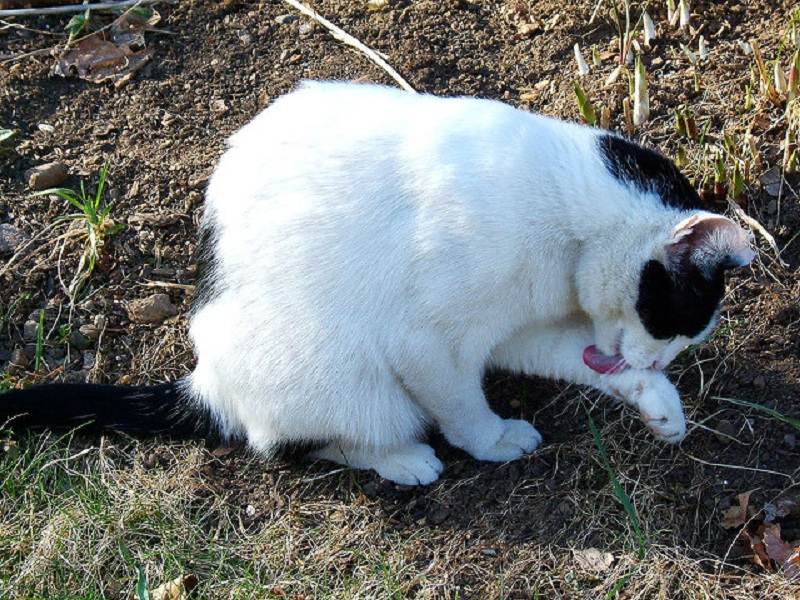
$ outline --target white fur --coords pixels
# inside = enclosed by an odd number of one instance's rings
[[[677,224],[692,214],[671,209],[610,177],[596,149],[597,130],[532,115],[494,101],[414,95],[385,87],[330,83],[307,83],[295,92],[278,100],[233,137],[207,189],[206,218],[215,220],[219,238],[218,275],[223,292],[196,312],[190,327],[199,360],[189,382],[193,394],[211,408],[228,434],[245,434],[254,447],[267,453],[284,441],[315,440],[329,443],[318,455],[359,468],[372,468],[391,480],[414,484],[435,481],[443,467],[430,448],[418,441],[428,424],[436,423],[450,442],[482,460],[508,461],[535,449],[542,438],[528,422],[500,419],[488,406],[480,385],[485,369],[495,366],[594,386],[639,406],[658,437],[679,442],[686,430],[676,389],[652,365],[665,366],[689,340],[658,342],[646,334],[634,310],[639,273],[646,259],[662,256]],[[584,365],[580,353],[592,342],[609,354],[617,343],[633,368],[619,375],[599,375]]]

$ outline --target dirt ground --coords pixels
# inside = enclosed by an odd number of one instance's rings
[[[691,433],[678,449],[656,444],[630,410],[560,383],[496,374],[487,375],[486,391],[499,414],[532,420],[546,440],[533,456],[505,465],[479,463],[435,437],[436,450],[447,466],[440,482],[427,488],[406,488],[385,482],[372,473],[339,471],[327,464],[264,465],[242,449],[209,454],[203,481],[225,496],[226,507],[252,529],[289,503],[363,502],[370,510],[369,519],[409,542],[422,530],[434,532],[447,562],[425,576],[442,578],[431,597],[597,597],[562,574],[580,549],[596,548],[613,553],[618,564],[634,555],[635,542],[590,434],[581,398],[600,428],[611,465],[645,524],[647,544],[666,565],[688,560],[715,582],[720,597],[737,597],[732,590],[748,589],[754,598],[783,583],[786,574],[776,562],[757,563],[739,535],[741,527],[723,528],[723,517],[744,491],[757,512],[780,497],[796,501],[800,471],[800,431],[779,418],[728,399],[757,403],[788,417],[800,417],[800,211],[797,176],[780,177],[786,124],[783,110],[754,90],[754,106],[745,111],[746,86],[752,84],[754,60],[737,42],[756,40],[769,67],[781,51],[786,68],[792,43],[786,39],[795,2],[738,0],[726,2],[692,2],[692,27],[682,31],[667,25],[665,2],[649,3],[660,37],[643,55],[650,83],[651,120],[633,136],[673,157],[686,151],[685,171],[698,186],[712,168],[702,161],[709,144],[722,148],[726,131],[741,141],[751,132],[761,160],[749,172],[742,208],[774,235],[784,266],[761,234],[755,234],[760,253],[754,265],[730,277],[720,334],[670,367],[684,397]],[[270,102],[304,79],[343,79],[394,84],[384,71],[282,1],[192,0],[155,6],[162,19],[144,34],[153,59],[120,88],[52,74],[56,59],[44,50],[63,44],[64,16],[0,20],[0,128],[18,130],[10,149],[0,157],[0,220],[36,240],[23,252],[0,255],[2,324],[0,358],[7,388],[39,380],[153,383],[179,378],[191,371],[194,357],[185,335],[195,272],[194,254],[204,186],[230,135]],[[596,0],[569,2],[391,0],[384,10],[368,10],[366,0],[319,0],[312,4],[320,13],[382,55],[420,92],[487,97],[568,120],[579,120],[573,89],[577,76],[572,47],[579,42],[589,64],[593,45],[603,64],[579,80],[596,107],[609,107],[612,128],[624,132],[623,102],[628,90],[627,77],[604,84],[615,65],[616,32],[604,7],[590,24]],[[53,220],[73,211],[57,196],[31,196],[26,171],[55,160],[70,168],[65,187],[94,186],[104,162],[110,161],[106,198],[115,203],[109,216],[126,227],[108,237],[87,287],[72,307],[65,287],[77,269],[84,242]],[[151,323],[136,322],[130,302],[165,292],[178,313]],[[645,590],[631,582],[622,597],[689,597],[675,568],[664,581]],[[675,128],[675,109],[690,106],[707,145],[683,137]],[[800,546],[800,508],[778,517],[783,541]],[[438,552],[436,544],[407,545],[406,561],[426,567]],[[33,374],[37,325],[42,307],[46,314],[43,361],[39,374]],[[700,35],[707,40],[711,57],[694,67],[679,43],[696,51]],[[502,572],[505,578],[501,593],[487,583],[486,574]],[[538,569],[550,574],[540,588],[532,585]],[[399,597],[429,589],[417,582]],[[749,526],[753,536],[764,519],[763,512]],[[786,583],[783,592],[800,596],[800,588]],[[158,446],[150,454],[154,465],[165,451]],[[294,588],[293,593],[317,596],[312,590]]]

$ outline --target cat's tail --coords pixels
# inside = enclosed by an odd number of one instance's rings
[[[205,438],[210,440],[219,439],[218,429],[210,412],[193,398],[185,380],[153,386],[120,386],[93,384],[49,384],[0,394],[0,427],[4,424],[12,429],[46,429],[61,430],[80,427],[82,431],[118,431],[135,434],[162,434],[178,439]]]

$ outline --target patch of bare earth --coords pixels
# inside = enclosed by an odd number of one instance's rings
[[[719,336],[682,357],[670,370],[684,397],[691,433],[678,449],[657,444],[630,410],[560,383],[491,373],[485,390],[499,414],[530,419],[546,438],[534,455],[506,465],[479,463],[433,436],[437,453],[447,465],[441,480],[427,488],[407,488],[328,464],[267,464],[243,450],[129,438],[9,434],[0,459],[0,597],[132,597],[140,566],[150,588],[188,572],[197,575],[202,598],[601,598],[610,592],[625,598],[800,598],[790,562],[776,559],[761,541],[777,522],[783,543],[800,546],[800,514],[796,507],[800,430],[764,410],[731,401],[754,402],[789,417],[800,415],[800,212],[797,175],[781,177],[787,122],[785,106],[769,102],[753,74],[754,59],[738,43],[756,41],[770,69],[779,55],[788,70],[793,2],[740,1],[691,3],[691,24],[684,31],[668,25],[664,1],[649,3],[659,38],[642,56],[650,82],[651,119],[633,135],[673,157],[686,153],[685,171],[699,187],[727,133],[743,148],[750,133],[760,164],[751,151],[737,150],[749,164],[742,209],[774,235],[782,260],[758,233],[759,260],[730,279]],[[393,83],[382,70],[282,1],[192,0],[156,6],[162,20],[144,35],[154,58],[121,88],[53,75],[49,48],[63,48],[66,17],[28,17],[0,21],[0,128],[19,131],[10,149],[0,157],[0,220],[34,242],[0,256],[0,360],[6,387],[51,380],[149,384],[179,378],[192,369],[193,355],[184,332],[195,274],[194,253],[204,185],[229,135],[275,98],[308,77]],[[577,79],[597,109],[609,108],[611,128],[624,132],[623,100],[628,94],[627,76],[605,84],[615,66],[616,34],[604,1],[594,22],[589,22],[597,0],[574,2],[390,1],[384,10],[369,11],[366,1],[320,0],[313,8],[384,56],[416,89],[434,94],[483,96],[569,120],[579,119],[572,85]],[[86,242],[56,218],[74,211],[59,197],[29,195],[27,169],[56,160],[70,169],[65,187],[94,186],[104,162],[110,161],[106,198],[114,203],[110,217],[127,227],[107,237],[87,286],[70,305],[68,289]],[[581,401],[597,423],[611,469],[633,504],[641,534],[622,506],[588,426]],[[177,313],[138,323],[129,303],[164,293]],[[690,138],[675,129],[675,110],[688,106],[705,141]],[[589,62],[594,46],[602,63],[579,80],[572,52],[578,42]],[[680,44],[697,51],[701,34],[708,43],[710,58],[694,66]],[[45,314],[41,371],[33,373],[40,310]],[[742,522],[730,519],[741,493],[751,491]],[[747,86],[752,86],[753,106],[745,108]]]

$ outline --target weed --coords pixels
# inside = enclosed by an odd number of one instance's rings
[[[40,309],[40,316],[37,328],[36,347],[34,367],[34,371],[38,374],[42,362],[44,342],[44,333],[45,311]]]
[[[582,401],[582,405],[587,417],[590,430],[614,489],[615,494],[625,510],[629,521],[636,535],[639,560],[643,559],[646,553],[644,537],[641,530],[638,517],[636,512],[629,497],[617,478],[611,465],[601,437],[588,409]]]
[[[788,417],[777,411],[768,407],[755,403],[743,400],[723,397],[715,397],[715,399],[746,407],[755,409],[763,412],[788,424],[800,432],[800,420],[790,417]]]
[[[0,129],[0,157],[1,157],[10,150],[11,144],[17,132],[15,130],[7,129]]]
[[[106,162],[100,174],[98,186],[94,196],[88,195],[82,181],[78,191],[67,188],[51,188],[34,194],[34,196],[50,195],[55,194],[80,210],[81,212],[60,217],[57,220],[65,220],[84,221],[86,226],[87,244],[74,277],[69,287],[69,292],[73,296],[79,292],[93,271],[98,257],[98,252],[107,237],[121,230],[125,226],[113,222],[109,215],[113,207],[113,203],[108,203],[103,206],[101,202],[110,163]]]
[[[574,89],[576,96],[581,117],[584,122],[589,125],[595,125],[597,121],[596,114],[591,102],[588,99],[585,93],[578,82],[574,82]]]

